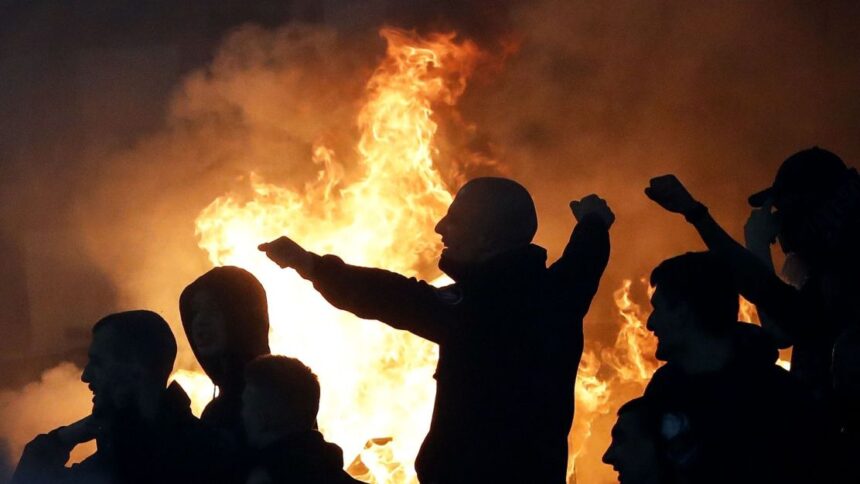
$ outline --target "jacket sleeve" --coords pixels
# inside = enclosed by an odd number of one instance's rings
[[[781,280],[777,275],[752,253],[731,237],[705,209],[689,220],[695,227],[708,248],[725,260],[731,270],[739,292],[762,312],[767,314],[771,321],[789,336],[792,340],[796,340],[805,329],[810,327],[809,320],[815,317],[813,303],[806,294]]]
[[[561,258],[552,265],[549,270],[559,297],[573,318],[582,319],[588,311],[592,300],[597,291],[600,279],[608,262],[610,251],[610,242],[608,229],[599,216],[587,216],[576,225]]]
[[[446,302],[441,290],[421,281],[381,269],[360,267],[347,264],[334,255],[314,256],[313,270],[309,274],[300,274],[311,281],[315,288],[333,306],[352,313],[361,318],[378,320],[398,329],[405,330],[438,344],[445,336],[450,318],[450,303]]]
[[[38,436],[26,446],[11,480],[11,484],[50,484],[71,482],[71,471],[64,466],[70,457],[71,448],[63,444],[55,431],[47,434],[42,434]]]

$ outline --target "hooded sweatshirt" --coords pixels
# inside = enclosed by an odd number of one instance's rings
[[[244,386],[243,374],[245,365],[256,357],[270,353],[268,338],[269,325],[266,293],[259,281],[250,273],[238,267],[226,266],[212,269],[187,286],[180,296],[180,313],[185,332],[195,356],[203,369],[216,385],[229,388],[207,405],[201,417],[202,421],[208,425],[237,432],[241,425],[240,415],[242,390]],[[194,341],[191,325],[195,315],[193,304],[194,297],[201,292],[207,292],[225,316],[227,349],[224,354],[216,358],[201,355]]]

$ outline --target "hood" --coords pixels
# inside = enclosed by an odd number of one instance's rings
[[[209,377],[218,385],[223,385],[226,380],[241,379],[246,364],[258,356],[270,353],[268,341],[269,325],[267,299],[265,290],[259,281],[249,272],[237,267],[225,266],[212,269],[186,287],[180,297],[180,313],[184,330],[196,358]],[[224,357],[216,359],[201,357],[191,335],[191,323],[195,315],[192,303],[194,296],[202,291],[207,292],[217,301],[226,318],[226,340],[228,346]]]

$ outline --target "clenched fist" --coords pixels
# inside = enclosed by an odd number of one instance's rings
[[[597,215],[606,225],[607,229],[611,227],[615,220],[615,215],[609,207],[606,201],[595,194],[591,194],[579,200],[570,201],[570,207],[577,221],[581,221],[587,216],[591,214]]]
[[[645,188],[645,194],[651,199],[670,212],[682,214],[686,215],[698,208],[699,204],[692,196],[680,181],[673,175],[669,174],[650,179],[649,187]]]
[[[283,268],[293,268],[302,275],[307,274],[311,271],[313,264],[313,256],[299,245],[291,239],[285,236],[281,236],[275,240],[258,245],[258,249],[266,253],[266,256]]]

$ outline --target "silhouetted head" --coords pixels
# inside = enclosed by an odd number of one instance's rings
[[[816,146],[796,153],[787,158],[779,168],[772,186],[749,197],[749,203],[756,208],[771,203],[774,208],[781,226],[778,238],[785,253],[796,252],[809,257],[808,251],[815,250],[815,239],[819,235],[814,227],[816,215],[821,206],[831,200],[848,177],[849,169],[836,154]]]
[[[603,456],[603,462],[612,466],[617,473],[620,484],[666,484],[667,470],[660,435],[661,415],[646,398],[640,397],[626,403],[618,411],[618,419],[611,432],[612,439],[609,447]]]
[[[93,394],[93,413],[110,413],[117,410],[124,410],[134,405],[140,395],[163,389],[172,370],[177,350],[175,339],[168,325],[160,315],[150,311],[139,310],[112,314],[98,321],[93,328],[88,362],[80,379],[88,385]]]
[[[238,267],[225,266],[212,269],[185,288],[180,297],[180,312],[184,329],[196,357],[203,368],[217,386],[229,386],[242,378],[245,365],[258,356],[269,353],[268,336],[269,326],[267,300],[264,288],[252,274]]]
[[[656,288],[650,299],[653,309],[646,325],[658,339],[656,357],[666,362],[681,354],[696,353],[697,346],[714,336],[725,335],[731,331],[737,321],[739,296],[731,275],[725,264],[711,252],[691,252],[664,261],[651,273],[651,285]]]
[[[510,179],[491,177],[475,178],[465,184],[456,195],[446,214],[438,223],[435,229],[437,233],[441,235],[444,246],[439,265],[441,269],[454,278],[458,268],[476,264],[508,251],[529,245],[533,239],[537,229],[537,218],[534,203],[528,191],[520,184]]]
[[[833,352],[833,366],[832,371],[834,392],[843,420],[843,425],[849,427],[854,431],[860,431],[860,329],[852,328],[843,333],[836,341]]]
[[[258,358],[247,365],[245,372],[245,386],[242,397],[242,420],[250,445],[257,447],[262,447],[269,443],[292,433],[314,430],[320,399],[320,386],[316,375],[298,359],[273,355],[266,355]]]

